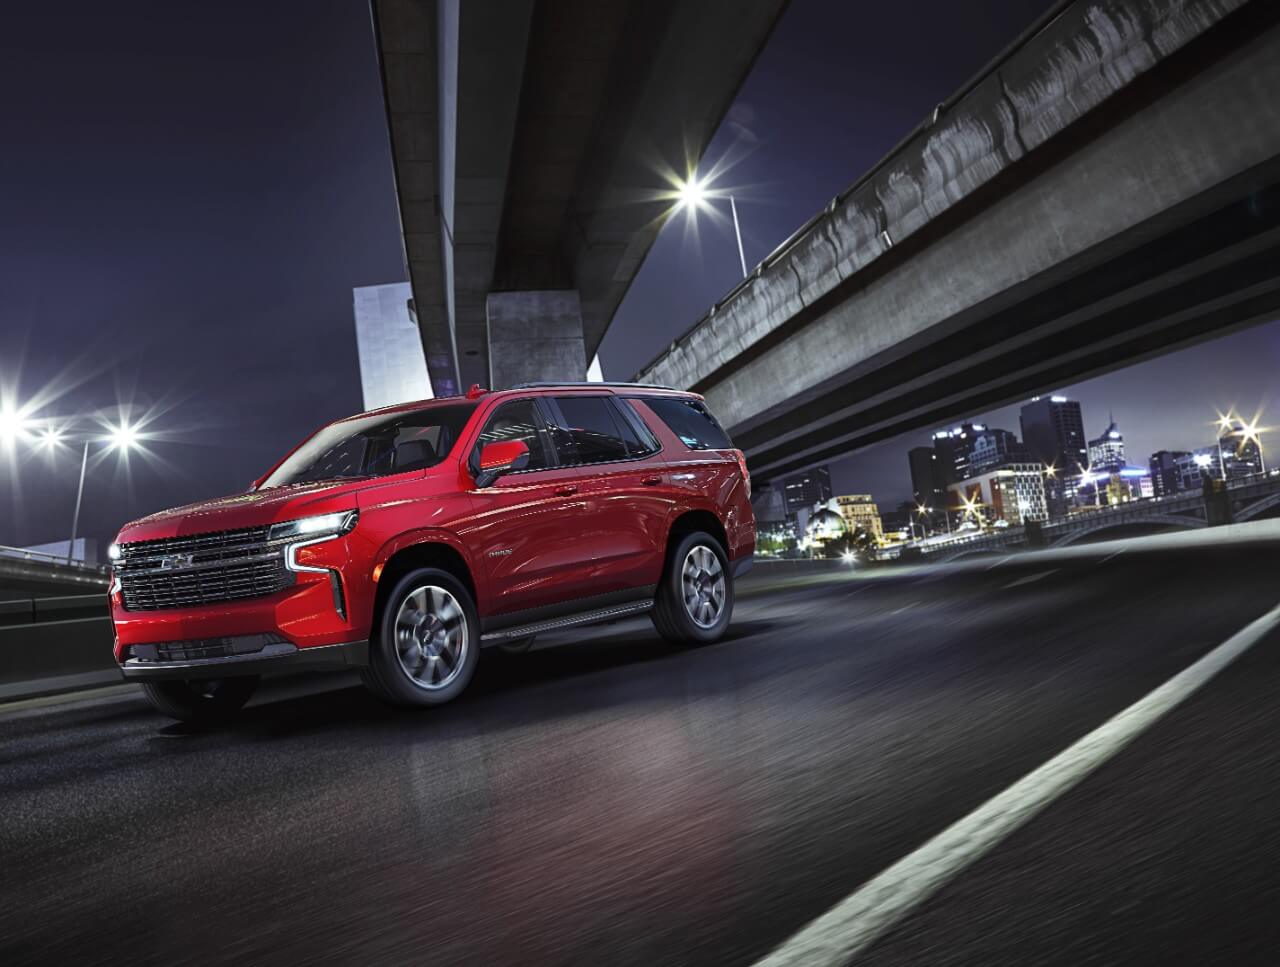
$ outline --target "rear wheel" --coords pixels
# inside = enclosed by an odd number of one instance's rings
[[[225,720],[244,706],[255,691],[259,680],[255,675],[220,679],[196,680],[170,680],[142,683],[144,694],[159,712],[180,721],[204,723]]]
[[[383,700],[399,705],[428,706],[442,704],[454,698],[467,687],[475,671],[479,654],[479,625],[475,606],[467,589],[454,576],[440,569],[422,568],[404,576],[391,591],[380,616],[370,650],[370,663],[363,673],[365,685]]]
[[[654,625],[663,637],[679,643],[700,644],[718,640],[729,627],[734,603],[734,588],[726,552],[715,538],[705,532],[694,532],[686,536],[672,549],[652,613]]]

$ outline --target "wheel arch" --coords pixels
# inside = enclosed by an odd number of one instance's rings
[[[668,530],[666,545],[666,553],[669,557],[672,548],[689,533],[700,531],[708,533],[719,541],[727,557],[731,552],[731,546],[723,523],[715,513],[706,509],[691,509],[683,512],[673,520]]]
[[[391,547],[374,570],[377,589],[373,605],[371,633],[375,633],[389,592],[404,575],[420,568],[434,568],[445,571],[459,580],[467,590],[479,612],[480,602],[477,585],[470,563],[460,548],[439,537],[425,537],[418,540],[403,542]]]

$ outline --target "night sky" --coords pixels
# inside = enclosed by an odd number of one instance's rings
[[[241,489],[315,426],[361,408],[350,289],[405,279],[368,7],[364,2],[271,2],[11,5],[0,33],[0,131],[0,390],[8,401],[40,401],[38,416],[116,417],[119,404],[153,417],[149,458],[91,460],[82,532],[106,542],[124,520],[167,506]],[[981,5],[919,0],[879,4],[794,0],[707,154],[735,162],[720,184],[737,195],[748,264],[754,264],[893,146],[912,127],[1029,24],[1043,6],[1035,0],[989,0]],[[1134,454],[1209,443],[1214,406],[1276,412],[1280,326],[1272,324],[1065,390],[1083,402],[1088,433],[1100,432],[1112,408]],[[741,272],[729,222],[702,219],[696,241],[680,215],[664,228],[601,349],[606,376],[627,379],[735,284]],[[23,450],[0,456],[0,545],[65,540],[74,500],[78,453],[53,458]],[[887,510],[910,493],[905,449],[929,438],[926,431],[873,448],[832,467],[837,490],[872,492]],[[1016,408],[986,418],[1017,431]]]

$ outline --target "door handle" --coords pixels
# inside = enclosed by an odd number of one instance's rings
[[[578,489],[577,485],[566,485],[558,488],[554,491],[555,495],[564,497],[571,496],[577,493]]]
[[[656,486],[660,484],[662,478],[658,475],[652,475],[644,478],[641,481],[644,486]]]

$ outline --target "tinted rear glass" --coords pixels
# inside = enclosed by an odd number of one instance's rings
[[[731,449],[733,445],[730,439],[703,404],[695,400],[655,397],[647,397],[642,400],[686,446],[694,450],[713,449]]]
[[[608,399],[601,396],[566,396],[553,398],[551,408],[556,419],[552,431],[555,447],[561,463],[568,465],[625,459],[628,455],[621,428]]]

